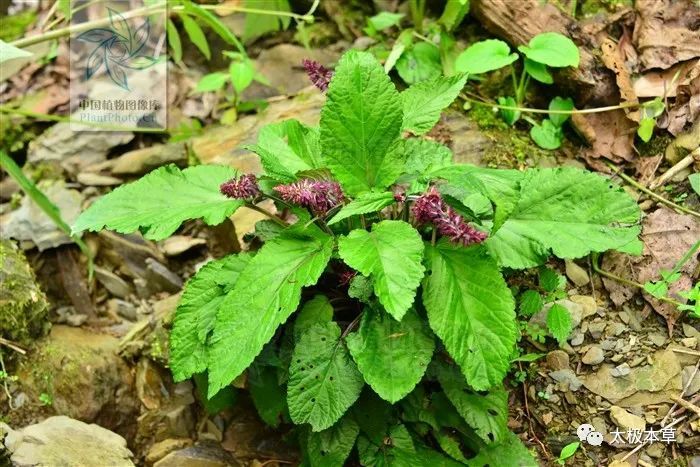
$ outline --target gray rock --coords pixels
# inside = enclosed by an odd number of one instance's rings
[[[546,359],[547,364],[549,368],[555,371],[561,370],[569,368],[569,357],[567,353],[561,350],[555,350],[548,353]]]
[[[147,268],[146,279],[150,282],[155,282],[160,288],[160,290],[172,293],[175,293],[180,291],[183,285],[182,279],[176,274],[171,271],[164,265],[152,258],[146,258],[146,264]]]
[[[571,346],[577,346],[581,345],[584,341],[585,337],[584,333],[583,333],[579,331],[575,331],[572,335],[570,339],[570,342]]]
[[[185,164],[187,160],[186,150],[183,143],[173,143],[169,144],[156,145],[127,152],[111,161],[111,173],[119,175],[134,175],[143,174],[156,168],[170,163]]]
[[[137,321],[138,315],[136,308],[132,303],[115,298],[111,299],[107,302],[107,307],[110,313],[116,314],[130,321]]]
[[[568,278],[578,287],[582,287],[586,285],[590,282],[589,276],[586,270],[581,267],[574,262],[570,260],[565,260],[565,272]]]
[[[607,334],[613,336],[618,336],[622,334],[624,332],[628,330],[628,327],[622,323],[611,323],[607,326],[606,330]]]
[[[108,270],[98,266],[94,267],[96,279],[113,295],[120,298],[127,298],[133,291],[132,287],[120,277]]]
[[[573,370],[569,369],[564,369],[562,370],[554,371],[549,373],[549,376],[559,383],[562,383],[569,386],[567,387],[572,391],[577,391],[581,387],[583,383],[581,381],[576,375]]]
[[[582,358],[582,363],[589,365],[597,365],[604,361],[604,352],[600,346],[593,345],[587,351]]]
[[[554,303],[561,305],[569,311],[572,321],[572,327],[575,328],[581,323],[583,311],[583,306],[570,300],[558,300],[554,302],[546,304],[542,309],[531,317],[529,323],[532,325],[536,325],[544,329],[548,329],[546,322],[547,316],[548,313]]]
[[[197,443],[199,444],[172,452],[154,464],[154,467],[232,467],[241,465],[226,451],[221,448],[218,444],[208,443]]]
[[[5,439],[5,445],[11,456],[10,460],[14,466],[51,467],[55,466],[78,467],[98,464],[113,467],[121,467],[134,466],[131,452],[127,447],[125,438],[95,424],[89,424],[64,416],[55,416],[17,431],[10,430]]]
[[[591,323],[590,324],[588,328],[590,335],[595,339],[599,339],[601,336],[607,325],[607,323],[603,321]]]
[[[631,370],[630,366],[626,363],[624,363],[619,365],[610,371],[610,375],[614,377],[621,377],[626,376],[630,374]]]
[[[683,388],[687,385],[687,389],[684,396],[692,396],[697,393],[700,389],[700,370],[696,374],[694,366],[685,366],[682,371],[682,376]],[[690,379],[693,374],[695,375],[692,381],[688,386]]]
[[[625,431],[630,430],[639,430],[643,432],[646,427],[646,423],[643,418],[633,414],[622,408],[617,406],[611,406],[610,412],[610,416],[613,421],[619,428],[623,428]]]

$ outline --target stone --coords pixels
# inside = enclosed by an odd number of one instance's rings
[[[174,439],[171,438],[155,443],[148,451],[145,459],[147,464],[153,464],[172,452],[178,450],[191,446],[193,442],[190,438],[176,438]]]
[[[665,448],[663,443],[651,443],[645,450],[646,454],[652,458],[660,459],[660,458],[664,457]]]
[[[48,303],[45,295],[36,281],[35,275],[26,258],[19,248],[11,240],[0,240],[0,336],[23,345],[29,345],[37,338],[45,334],[50,326],[47,313]]]
[[[122,299],[126,298],[133,293],[133,288],[125,281],[120,277],[112,272],[96,265],[94,269],[96,279],[113,295]]]
[[[574,331],[571,336],[570,341],[571,346],[579,346],[584,343],[585,336],[583,332],[578,331]]]
[[[570,298],[571,301],[578,304],[582,306],[582,320],[593,315],[597,312],[598,308],[597,302],[592,296],[580,295],[572,295]]]
[[[83,185],[88,186],[114,186],[122,184],[124,182],[122,180],[114,177],[103,175],[98,174],[90,172],[81,172],[76,176],[77,181]]]
[[[695,366],[685,366],[682,371],[682,379],[683,387],[687,387],[685,392],[685,396],[692,396],[697,393],[700,389],[700,371],[696,372],[695,370]],[[692,382],[690,382],[690,378],[694,375]]]
[[[592,338],[596,339],[600,338],[607,325],[607,323],[603,321],[599,321],[599,322],[590,323],[588,329],[590,334]]]
[[[698,345],[698,338],[696,337],[692,337],[688,338],[685,338],[681,339],[681,341],[682,345],[691,349],[696,349]]]
[[[110,161],[111,165],[110,169],[113,174],[120,175],[137,175],[144,174],[161,166],[172,163],[180,165],[186,165],[187,155],[184,143],[171,143],[169,144],[155,145],[127,152],[116,158]]]
[[[138,318],[136,307],[131,303],[117,298],[114,298],[107,301],[107,309],[111,314],[115,314],[129,321],[136,321]]]
[[[628,330],[628,327],[622,323],[610,323],[607,327],[605,332],[609,335],[614,336],[618,336],[622,334],[624,332]]]
[[[567,277],[578,287],[582,287],[586,285],[590,282],[589,276],[586,270],[571,260],[565,260],[565,272]]]
[[[89,424],[64,416],[55,416],[46,419],[41,422],[16,431],[10,431],[5,438],[5,445],[9,451],[12,464],[16,466],[27,466],[48,467],[55,466],[78,467],[95,465],[98,459],[101,466],[122,467],[134,466],[131,453],[124,438],[96,424]]]
[[[148,288],[154,292],[152,293],[163,291],[171,293],[177,293],[183,288],[183,280],[176,274],[171,271],[165,266],[163,264],[152,258],[146,258],[146,273],[144,279],[146,280]]]
[[[618,428],[622,428],[624,431],[631,430],[638,430],[642,432],[646,429],[646,423],[643,418],[633,414],[622,408],[617,406],[611,406],[610,411],[610,416],[612,420]]]
[[[554,371],[549,373],[549,376],[559,383],[563,383],[565,387],[566,385],[572,391],[577,391],[581,386],[583,384],[580,380],[576,375],[573,370],[569,369],[564,369],[562,370]]]
[[[547,364],[551,370],[555,371],[564,369],[569,368],[569,355],[565,352],[561,350],[555,350],[548,353],[546,359]]]
[[[685,336],[689,338],[692,337],[700,338],[700,331],[699,331],[694,327],[689,324],[683,322],[682,326],[683,332]]]
[[[179,255],[197,246],[206,245],[206,240],[202,238],[196,238],[180,235],[173,235],[161,243],[160,246],[164,254],[170,257]]]
[[[578,327],[582,320],[583,306],[572,301],[564,299],[555,301],[555,302],[546,304],[540,311],[536,313],[530,318],[529,323],[532,325],[536,325],[544,329],[548,329],[546,322],[547,315],[549,311],[554,303],[561,305],[568,310],[572,321],[572,328]]]
[[[182,449],[172,452],[154,464],[154,467],[236,467],[242,465],[226,451],[217,444],[211,443],[198,443],[193,446]]]
[[[601,347],[596,345],[592,345],[587,351],[582,358],[582,363],[589,365],[597,365],[604,361],[604,352]]]
[[[631,370],[630,366],[626,363],[622,363],[624,364],[619,365],[610,371],[611,376],[616,377],[621,377],[626,376],[630,374]]]
[[[668,339],[663,334],[657,333],[653,333],[648,335],[649,340],[657,347],[663,347]]]

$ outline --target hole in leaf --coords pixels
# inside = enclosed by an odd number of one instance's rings
[[[332,381],[334,380],[334,377],[332,376],[330,376],[329,380]]]
[[[301,359],[297,359],[296,363],[300,363],[301,361]]]
[[[488,413],[493,416],[497,416],[498,414],[498,412],[496,410],[492,409],[488,409]]]
[[[323,342],[327,341],[326,340],[326,337],[322,337],[321,340]]]
[[[316,401],[315,397],[314,399],[313,397],[311,400],[312,403],[315,403]]]
[[[489,438],[491,442],[493,442],[495,438],[493,434],[494,433],[488,433],[488,438]]]
[[[321,456],[325,456],[327,453],[327,451],[325,450],[321,450],[320,452]]]

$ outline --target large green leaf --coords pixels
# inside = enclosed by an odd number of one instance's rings
[[[424,268],[422,264],[423,246],[419,233],[407,222],[393,220],[386,220],[373,225],[371,232],[358,229],[339,239],[339,255],[348,265],[366,276],[371,276],[374,281],[374,290],[380,302],[393,317],[400,320],[413,303],[417,288],[423,276]]]
[[[440,53],[437,47],[433,44],[421,41],[414,44],[399,57],[395,65],[397,71],[402,79],[408,84],[412,84],[439,77],[442,73],[442,66],[440,60]]]
[[[333,316],[333,308],[326,296],[318,294],[304,304],[297,316],[295,321],[293,331],[295,340],[299,339],[303,333],[315,324],[324,324],[332,320]]]
[[[399,94],[379,63],[370,54],[351,50],[342,57],[329,86],[327,101],[321,112],[321,133],[320,137],[322,152],[330,169],[348,194],[353,195],[375,188],[381,189],[393,183],[401,172],[403,153],[389,150],[400,133],[402,119],[401,100]]]
[[[341,333],[339,326],[333,322],[314,325],[303,334],[295,346],[289,371],[287,400],[291,419],[296,424],[309,423],[313,431],[325,430],[335,424],[358,398],[364,385],[363,379],[340,337]]]
[[[533,169],[528,171],[521,182],[520,198],[509,217],[498,232],[486,241],[490,252],[502,266],[522,269],[542,264],[550,251],[559,258],[579,258],[590,253],[623,248],[627,251],[633,251],[638,243],[640,211],[634,200],[621,188],[599,175],[574,168],[557,168],[553,169]]]
[[[419,176],[423,176],[451,164],[453,155],[449,148],[437,142],[421,138],[410,138],[405,141],[405,151],[407,156],[404,171],[407,174]]]
[[[509,367],[509,359],[517,338],[513,297],[496,264],[481,246],[466,248],[456,246],[441,240],[436,246],[426,245],[426,263],[429,271],[423,283],[423,301],[428,313],[428,319],[433,330],[441,339],[450,355],[459,365],[469,384],[476,390],[485,390],[501,382]]]
[[[174,164],[155,170],[137,181],[122,186],[99,199],[80,215],[72,229],[75,234],[85,230],[97,231],[106,228],[122,233],[130,233],[140,229],[146,238],[153,240],[161,240],[172,234],[184,220],[202,218],[207,224],[214,225],[222,222],[244,203],[240,200],[230,199],[219,192],[219,185],[235,176],[237,172],[230,167],[202,165],[180,170]]]
[[[314,432],[309,429],[306,440],[306,447],[307,459],[311,467],[342,467],[350,453],[359,433],[359,427],[350,415],[346,415],[337,423],[331,427],[320,432]]]
[[[429,131],[437,122],[443,109],[449,106],[459,94],[466,82],[466,75],[458,75],[450,77],[440,77],[414,84],[400,94],[403,106],[403,119],[402,130],[410,131],[416,135],[421,135]]]
[[[272,337],[275,331],[298,307],[302,288],[316,283],[329,260],[333,249],[333,239],[312,225],[304,229],[297,227],[288,230],[266,243],[242,272],[232,291],[221,305],[216,321],[209,354],[209,392],[210,396],[239,376]]]
[[[296,120],[291,119],[267,125],[259,131],[257,144],[247,148],[259,155],[266,174],[276,179],[286,182],[294,181],[297,172],[320,168],[324,165],[320,155],[319,136],[318,128],[309,127]]]
[[[207,345],[209,336],[214,326],[216,315],[225,296],[234,286],[241,272],[249,262],[252,257],[248,254],[243,253],[236,255],[231,255],[221,259],[209,262],[187,282],[181,299],[175,312],[173,323],[173,328],[170,335],[170,367],[175,381],[181,381],[205,370],[207,366]]]
[[[572,40],[561,34],[553,32],[548,32],[539,34],[531,39],[527,46],[519,46],[518,49],[530,60],[552,67],[566,67],[571,66],[576,68],[579,64],[579,53],[578,48]]]
[[[468,460],[469,467],[489,467],[498,466],[521,467],[539,467],[538,463],[530,452],[516,435],[511,432],[507,432],[504,441],[500,443],[495,443],[482,447],[477,456]]]
[[[366,467],[414,467],[421,464],[416,462],[416,450],[411,437],[405,426],[401,424],[397,424],[387,431],[385,436],[381,437],[377,440],[361,435],[358,439],[357,445],[360,463]]]
[[[0,63],[14,59],[19,58],[24,58],[31,57],[33,54],[25,50],[16,47],[0,39]]]
[[[478,393],[471,389],[458,369],[445,367],[438,370],[438,379],[446,395],[462,418],[472,427],[485,443],[499,443],[504,440],[508,432],[508,392],[502,388],[493,389],[487,393]]]
[[[375,212],[379,211],[395,202],[393,192],[368,192],[359,195],[353,200],[341,209],[328,223],[328,225],[334,224],[351,216]]]
[[[480,74],[501,68],[508,65],[517,60],[518,56],[516,53],[511,53],[510,48],[507,43],[496,39],[489,39],[472,44],[457,57],[455,65],[457,71],[462,73],[475,74]]]
[[[287,412],[286,395],[283,387],[279,384],[277,367],[258,363],[258,358],[249,368],[247,374],[248,375],[247,382],[249,391],[256,409],[262,420],[267,424],[273,427],[277,427],[280,423]]]
[[[414,309],[410,309],[400,323],[385,313],[367,308],[358,331],[346,337],[348,348],[365,380],[379,396],[393,404],[407,395],[421,379],[431,359],[434,349],[434,340],[430,331]]]

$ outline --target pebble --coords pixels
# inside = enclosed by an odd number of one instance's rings
[[[623,311],[619,313],[619,316],[622,322],[626,324],[629,324],[630,320],[630,317],[628,313],[624,311]]]
[[[120,277],[112,272],[96,265],[94,269],[96,279],[113,295],[120,298],[125,298],[132,293],[132,289],[130,285]]]
[[[131,303],[126,301],[114,298],[107,301],[107,309],[112,313],[114,313],[130,321],[137,321],[138,317],[137,311],[135,306]]]
[[[89,172],[82,172],[77,175],[77,181],[83,185],[90,186],[110,186],[119,185],[123,183],[121,179]]]
[[[656,346],[657,347],[662,347],[666,343],[667,339],[663,334],[657,333],[653,333],[655,334],[650,334],[648,337],[652,344]]]
[[[685,338],[681,339],[681,341],[682,345],[691,349],[693,349],[697,348],[698,342],[698,338],[696,337],[691,337],[689,338]]]
[[[588,350],[582,358],[582,363],[589,365],[596,365],[601,363],[604,359],[604,353],[603,349],[599,346],[593,344]]]
[[[623,363],[611,370],[610,374],[614,377],[620,377],[625,376],[630,374],[631,370],[630,366],[626,363]]]
[[[609,335],[618,336],[624,332],[629,328],[622,323],[612,323],[608,325],[607,330],[606,330]]]
[[[595,339],[599,339],[602,335],[602,334],[606,327],[606,323],[602,321],[598,322],[590,323],[589,326],[588,330],[591,336]]]
[[[597,302],[595,300],[592,296],[582,295],[572,295],[570,298],[571,301],[578,304],[582,306],[582,319],[584,319],[595,314],[597,312],[598,308]]]
[[[639,430],[643,432],[646,427],[646,423],[644,419],[627,411],[621,407],[615,406],[610,407],[610,416],[614,423],[616,423],[617,427],[622,428],[625,430]]]
[[[580,346],[584,341],[584,337],[585,339],[584,333],[579,331],[575,331],[571,337],[570,342],[571,346]]]
[[[574,262],[570,260],[565,260],[565,272],[567,276],[576,286],[581,287],[587,285],[590,281],[589,275],[585,269],[578,265]]]
[[[569,368],[570,362],[569,357],[567,353],[561,350],[555,350],[548,353],[546,359],[547,364],[551,370],[555,371],[564,369]]]
[[[683,323],[682,327],[684,335],[687,337],[695,337],[700,338],[700,331],[699,331],[692,326],[686,323]]]
[[[651,443],[647,449],[645,451],[647,455],[653,458],[662,458],[664,454],[665,446],[661,443]]]
[[[562,370],[554,371],[549,373],[549,376],[559,383],[568,384],[569,389],[572,391],[577,391],[581,387],[583,383],[581,381],[571,369],[564,369]]]

